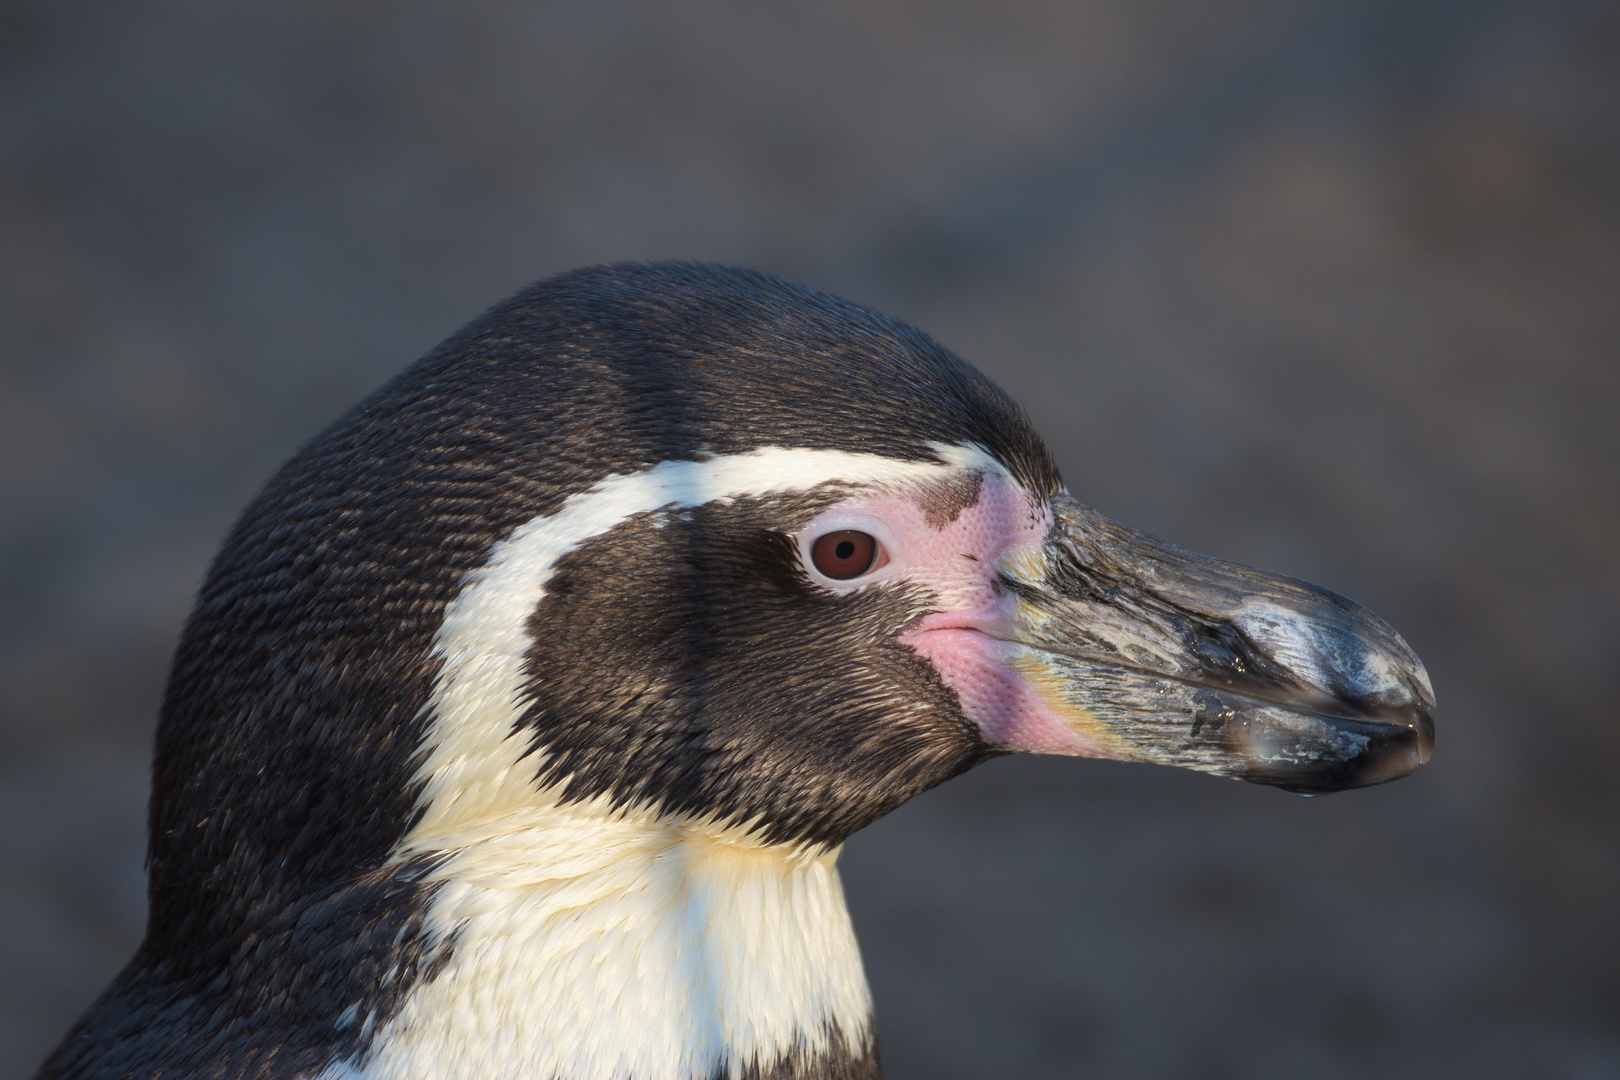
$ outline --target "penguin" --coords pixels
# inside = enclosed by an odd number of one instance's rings
[[[1405,777],[1431,755],[1434,695],[1421,661],[1389,626],[1359,604],[1299,580],[1199,556],[1110,521],[1074,499],[1025,413],[985,376],[919,330],[860,306],[758,271],[672,261],[595,267],[550,278],[497,305],[360,403],[291,458],[236,521],[202,585],[173,661],[156,736],[149,820],[149,923],[139,951],[40,1069],[40,1079],[193,1077],[322,1080],[870,1080],[881,1075],[871,1000],[834,863],[848,836],[925,790],[999,754],[1041,753],[1160,763],[1312,794]]]

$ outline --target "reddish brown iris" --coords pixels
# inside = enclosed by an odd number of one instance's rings
[[[820,573],[833,580],[846,580],[858,577],[872,569],[880,550],[877,540],[869,534],[854,530],[841,530],[826,534],[816,539],[811,548],[811,557],[815,567]]]

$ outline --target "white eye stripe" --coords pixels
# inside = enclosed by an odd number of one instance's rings
[[[719,501],[802,492],[835,482],[874,489],[901,488],[934,482],[968,468],[1007,475],[1002,465],[977,445],[933,443],[934,461],[911,461],[840,451],[771,447],[699,461],[669,460],[636,473],[609,476],[585,491],[568,497],[556,511],[530,519],[492,547],[486,565],[465,576],[460,593],[447,607],[432,652],[443,665],[428,705],[429,718],[421,770],[423,817],[400,851],[414,851],[415,837],[438,831],[450,820],[481,813],[497,813],[529,796],[528,772],[515,766],[521,741],[507,738],[520,715],[524,684],[524,657],[531,644],[526,622],[542,600],[559,558],[637,515],[684,509]],[[884,525],[867,515],[839,519],[836,508],[811,524],[817,535],[842,520],[887,542],[891,565],[852,581],[816,580],[842,592],[896,574],[905,564]]]

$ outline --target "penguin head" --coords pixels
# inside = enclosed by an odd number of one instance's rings
[[[1336,790],[1403,776],[1428,756],[1433,698],[1420,663],[1394,632],[1359,605],[1305,583],[1193,555],[1111,523],[1073,500],[1028,417],[982,374],[919,331],[870,310],[762,273],[681,263],[603,267],[550,279],[495,308],[367,399],[294,457],[237,522],[204,585],[175,660],[158,739],[152,818],[152,940],[232,932],[303,896],[539,802],[710,823],[768,843],[827,848],[919,792],[999,753],[1042,752],[1159,762],[1306,791]]]

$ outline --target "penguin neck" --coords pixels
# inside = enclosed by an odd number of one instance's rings
[[[481,821],[459,823],[442,836],[414,836],[416,848],[442,852],[425,929],[445,958],[434,976],[412,990],[394,1015],[374,1033],[363,1061],[346,1066],[348,1074],[374,1078],[437,1077],[488,1080],[536,1076],[583,1080],[712,1080],[716,1078],[877,1077],[869,992],[835,864],[838,851],[765,845],[738,830],[585,804],[550,802]]]

